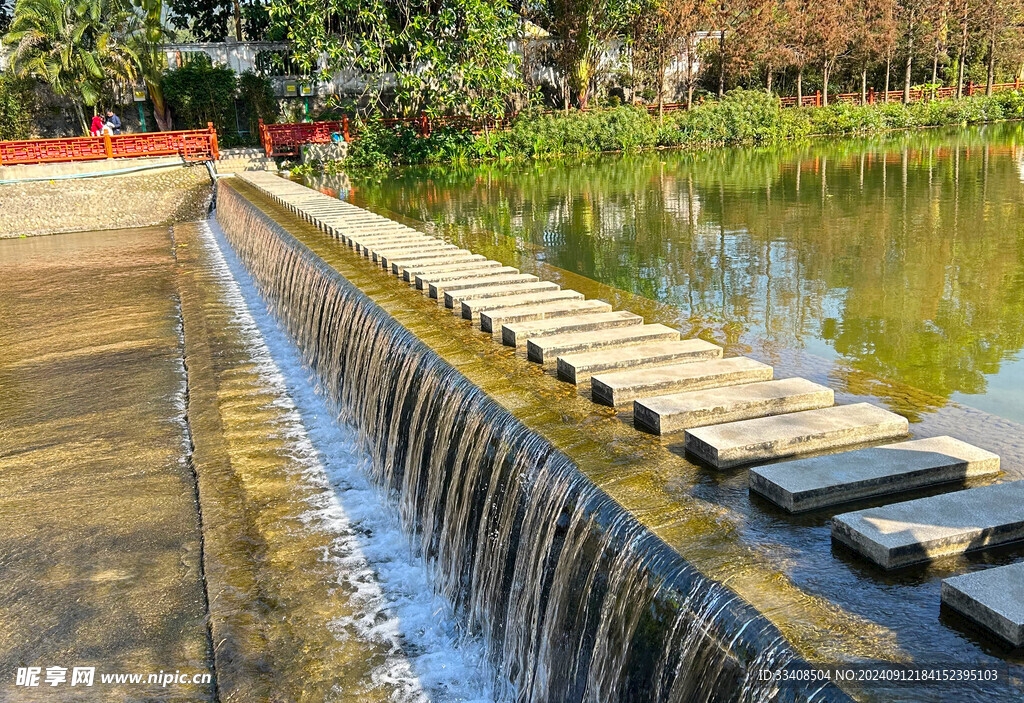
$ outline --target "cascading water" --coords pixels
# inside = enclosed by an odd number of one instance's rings
[[[405,528],[418,534],[435,584],[473,631],[483,633],[491,659],[522,701],[759,701],[780,696],[806,700],[814,688],[778,690],[759,676],[760,670],[802,666],[773,625],[721,584],[705,578],[581,473],[572,461],[481,391],[232,186],[221,183],[217,219],[266,298],[303,353],[344,420],[360,430],[372,461],[373,479],[395,495]],[[844,698],[838,690],[826,686],[815,700]]]

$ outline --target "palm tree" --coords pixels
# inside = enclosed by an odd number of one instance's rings
[[[17,0],[10,30],[3,38],[3,43],[11,47],[11,67],[17,76],[34,77],[48,83],[56,94],[70,98],[83,131],[88,131],[85,109],[94,107],[111,84],[131,82],[135,79],[138,60],[133,50],[123,39],[122,31],[130,22],[131,14],[109,0]]]
[[[160,48],[161,44],[173,37],[173,33],[164,26],[162,19],[162,0],[134,0],[135,10],[132,14],[125,39],[135,56],[141,77],[145,83],[153,106],[153,112],[159,129],[165,131],[172,127],[171,115],[162,91],[162,78],[166,65],[166,56]]]

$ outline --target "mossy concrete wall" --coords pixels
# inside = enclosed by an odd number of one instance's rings
[[[213,191],[210,175],[203,164],[185,166],[170,164],[159,168],[127,174],[57,180],[27,181],[0,185],[0,238],[68,232],[128,228],[169,224],[204,219],[208,211]],[[21,167],[20,178],[37,178],[55,175],[48,171],[52,166],[41,165]]]

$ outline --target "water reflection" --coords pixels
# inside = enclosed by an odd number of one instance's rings
[[[538,260],[677,307],[730,339],[808,350],[838,360],[840,385],[854,392],[867,376],[919,388],[936,396],[935,406],[954,396],[970,395],[966,402],[1019,421],[1024,420],[1022,395],[988,391],[1024,386],[1024,364],[1014,364],[1024,343],[1021,321],[1024,310],[1024,232],[1020,223],[1024,208],[1024,126],[1014,123],[977,129],[939,130],[866,139],[793,145],[777,149],[726,149],[707,152],[661,152],[631,156],[605,156],[571,163],[480,166],[468,169],[412,169],[375,180],[354,178],[355,199],[454,230],[512,237]],[[871,388],[884,399],[886,382]]]

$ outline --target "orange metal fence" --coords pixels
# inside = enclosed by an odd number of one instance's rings
[[[206,130],[194,130],[53,139],[6,141],[0,141],[0,165],[34,164],[136,157],[180,155],[185,161],[194,162],[220,159],[216,132],[211,122]]]

